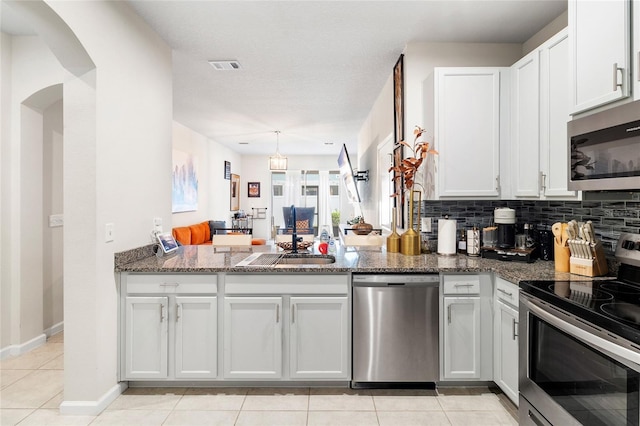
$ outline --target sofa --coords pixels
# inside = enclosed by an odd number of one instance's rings
[[[181,227],[175,227],[172,229],[172,233],[179,245],[199,245],[212,244],[212,235],[231,234],[235,234],[226,227],[226,221],[205,221],[197,224]],[[251,245],[262,245],[267,242],[263,239],[251,238]]]
[[[212,235],[219,232],[215,230],[218,228],[225,229],[226,225],[225,221],[204,221],[204,222],[182,227],[176,227],[172,229],[172,233],[177,242],[181,245],[193,245],[212,244]]]

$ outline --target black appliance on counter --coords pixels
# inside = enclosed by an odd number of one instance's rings
[[[616,257],[621,263],[617,279],[592,279],[561,281],[520,281],[519,344],[519,420],[521,425],[600,425],[623,426],[640,425],[640,234],[621,234],[616,250]]]

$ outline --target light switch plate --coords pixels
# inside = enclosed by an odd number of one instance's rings
[[[63,214],[54,214],[49,216],[49,227],[58,227],[63,226]]]
[[[107,223],[105,226],[105,242],[110,242],[114,241],[115,235],[114,224],[112,223]]]
[[[432,222],[430,217],[425,217],[421,218],[421,232],[432,232]]]

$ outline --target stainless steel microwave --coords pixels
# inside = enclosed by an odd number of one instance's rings
[[[596,191],[607,190],[640,190],[640,101],[635,101],[568,122],[569,176],[568,186],[570,190]]]

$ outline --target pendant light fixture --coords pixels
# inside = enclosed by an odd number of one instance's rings
[[[287,157],[283,156],[279,153],[279,134],[282,133],[278,130],[274,131],[276,135],[277,140],[276,145],[276,152],[274,156],[269,156],[269,166],[270,170],[287,170]]]

